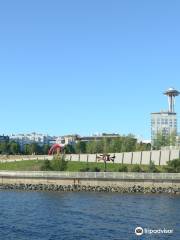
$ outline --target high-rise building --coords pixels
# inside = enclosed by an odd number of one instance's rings
[[[165,112],[161,111],[163,112],[159,112],[151,113],[151,136],[152,142],[156,137],[158,133],[160,133],[165,136],[168,136],[173,133],[176,135],[177,135],[177,114],[175,113]]]
[[[168,111],[164,111],[151,113],[151,140],[153,145],[154,141],[155,140],[158,133],[162,134],[164,136],[169,136],[173,133],[176,137],[177,135],[177,115],[174,108],[175,102],[175,97],[179,95],[180,93],[180,92],[179,92],[173,88],[169,88],[165,93],[164,91],[164,95],[168,96],[168,107],[169,105]]]

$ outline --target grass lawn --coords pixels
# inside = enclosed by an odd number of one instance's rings
[[[39,160],[24,160],[24,161],[8,162],[4,163],[0,163],[0,170],[6,170],[23,171],[36,171],[40,170],[40,166],[41,167],[43,161]]]
[[[24,161],[20,161],[12,162],[0,163],[0,170],[5,170],[24,171],[40,171],[44,161],[42,160],[28,160]],[[66,171],[72,171],[77,172],[83,169],[89,168],[91,172],[92,171],[96,171],[93,169],[97,168],[101,170],[99,171],[104,171],[105,167],[104,168],[104,163],[95,163],[75,162],[71,162],[69,161],[67,165],[67,167]],[[107,171],[117,172],[122,165],[120,164],[114,163],[107,163]],[[135,165],[128,165],[124,164],[123,166],[127,166],[128,170],[128,171],[132,171]],[[141,169],[145,172],[147,171],[148,167],[147,165],[141,165]],[[160,172],[164,172],[163,166],[156,166],[156,167]]]

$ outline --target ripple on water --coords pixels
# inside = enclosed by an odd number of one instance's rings
[[[163,228],[174,229],[175,233],[171,236],[160,235],[154,239],[167,239],[180,240],[180,216],[178,213],[180,210],[180,196],[162,195],[125,194],[114,193],[65,193],[43,192],[27,192],[5,191],[0,191],[0,239],[15,239],[22,240],[26,239],[39,240],[37,239],[47,240],[51,239],[56,240],[64,239],[68,240],[75,239],[97,240],[102,239],[123,239],[135,239],[134,230],[137,225],[150,228]],[[153,239],[147,235],[142,239]]]

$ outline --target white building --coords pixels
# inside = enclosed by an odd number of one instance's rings
[[[172,134],[178,135],[177,134],[177,117],[176,113],[166,112],[159,112],[155,113],[152,113],[151,116],[151,138],[153,141],[156,137],[158,133],[160,133],[164,136],[168,136]]]
[[[76,135],[67,135],[63,136],[60,136],[56,138],[56,143],[61,145],[62,146],[69,145],[73,145],[77,142],[78,138],[78,136]]]
[[[49,144],[49,142],[51,139],[52,138],[48,135],[41,134],[33,132],[34,133],[26,134],[11,134],[9,137],[11,141],[14,141],[19,143],[21,147],[22,147],[27,144],[36,143],[41,146],[45,144]]]

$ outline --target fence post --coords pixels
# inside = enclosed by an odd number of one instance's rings
[[[169,162],[171,159],[171,150],[169,150]]]
[[[140,165],[142,165],[142,160],[143,152],[141,150],[140,159]]]
[[[124,151],[122,154],[122,165],[124,162]]]
[[[150,163],[152,160],[152,151],[150,151]]]
[[[134,155],[132,151],[131,160],[131,166],[133,163],[133,157]]]
[[[159,167],[161,164],[161,157],[162,153],[160,149],[159,154]]]

